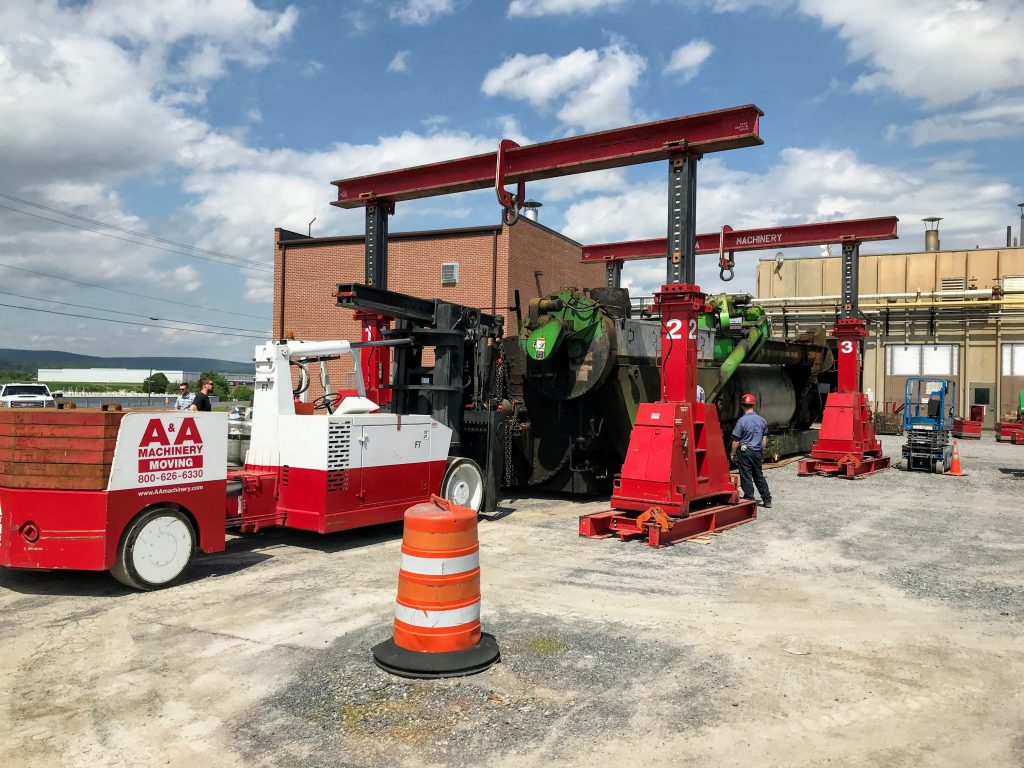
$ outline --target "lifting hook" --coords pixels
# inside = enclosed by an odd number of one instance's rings
[[[503,209],[502,219],[505,225],[511,226],[518,222],[521,208],[526,198],[525,181],[518,181],[516,195],[511,194],[504,188],[506,172],[506,154],[507,150],[521,146],[511,139],[502,139],[498,144],[495,179],[495,187],[498,200]]]
[[[719,242],[720,279],[726,282],[730,281],[734,278],[735,256],[733,251],[728,251],[728,256],[726,255],[725,244],[726,234],[735,231],[728,225],[723,225],[720,233]]]

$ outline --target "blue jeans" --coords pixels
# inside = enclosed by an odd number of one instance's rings
[[[740,483],[744,499],[753,499],[755,485],[764,503],[771,503],[771,493],[762,470],[763,456],[762,451],[749,450],[738,450],[736,455],[740,478]]]

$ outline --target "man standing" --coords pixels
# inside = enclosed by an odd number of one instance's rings
[[[741,402],[744,413],[736,422],[732,435],[731,459],[736,461],[739,469],[741,486],[744,499],[754,499],[754,485],[760,494],[763,508],[771,508],[771,493],[763,473],[763,451],[767,444],[768,432],[766,420],[755,412],[756,398],[750,393],[742,395]]]
[[[209,396],[215,386],[210,378],[201,378],[199,385],[199,391],[195,396],[194,400],[189,410],[192,411],[212,411],[212,405]]]
[[[186,382],[182,382],[179,386],[179,394],[174,403],[174,409],[178,411],[188,411],[193,403],[195,395],[189,391],[189,386]]]

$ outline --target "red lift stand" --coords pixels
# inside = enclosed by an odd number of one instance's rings
[[[859,241],[843,242],[842,251],[842,288],[841,315],[834,326],[833,337],[838,341],[838,390],[829,394],[823,414],[819,438],[812,448],[810,457],[800,461],[798,472],[799,476],[822,475],[855,478],[890,467],[890,457],[882,455],[882,448],[876,437],[868,401],[860,386],[862,340],[868,335],[865,322],[858,314],[858,273]]]
[[[705,296],[695,284],[695,228],[696,154],[686,154],[669,160],[669,221],[667,282],[655,296],[662,323],[661,356],[661,402],[640,404],[620,476],[613,485],[612,510],[580,517],[579,535],[590,538],[603,538],[615,535],[622,539],[645,536],[647,545],[659,548],[703,533],[724,529],[756,519],[758,506],[754,500],[741,500],[736,483],[731,477],[716,406],[697,402],[697,317],[705,308]]]

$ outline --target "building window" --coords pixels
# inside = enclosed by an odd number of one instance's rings
[[[1024,376],[1024,344],[1004,344],[1002,347],[1002,376]]]
[[[886,374],[898,376],[957,376],[959,372],[959,345],[886,345]]]
[[[442,285],[457,285],[459,278],[459,263],[441,263],[441,281]]]
[[[976,387],[974,393],[973,404],[978,405],[983,405],[987,406],[991,404],[990,400],[991,398],[990,387]]]

